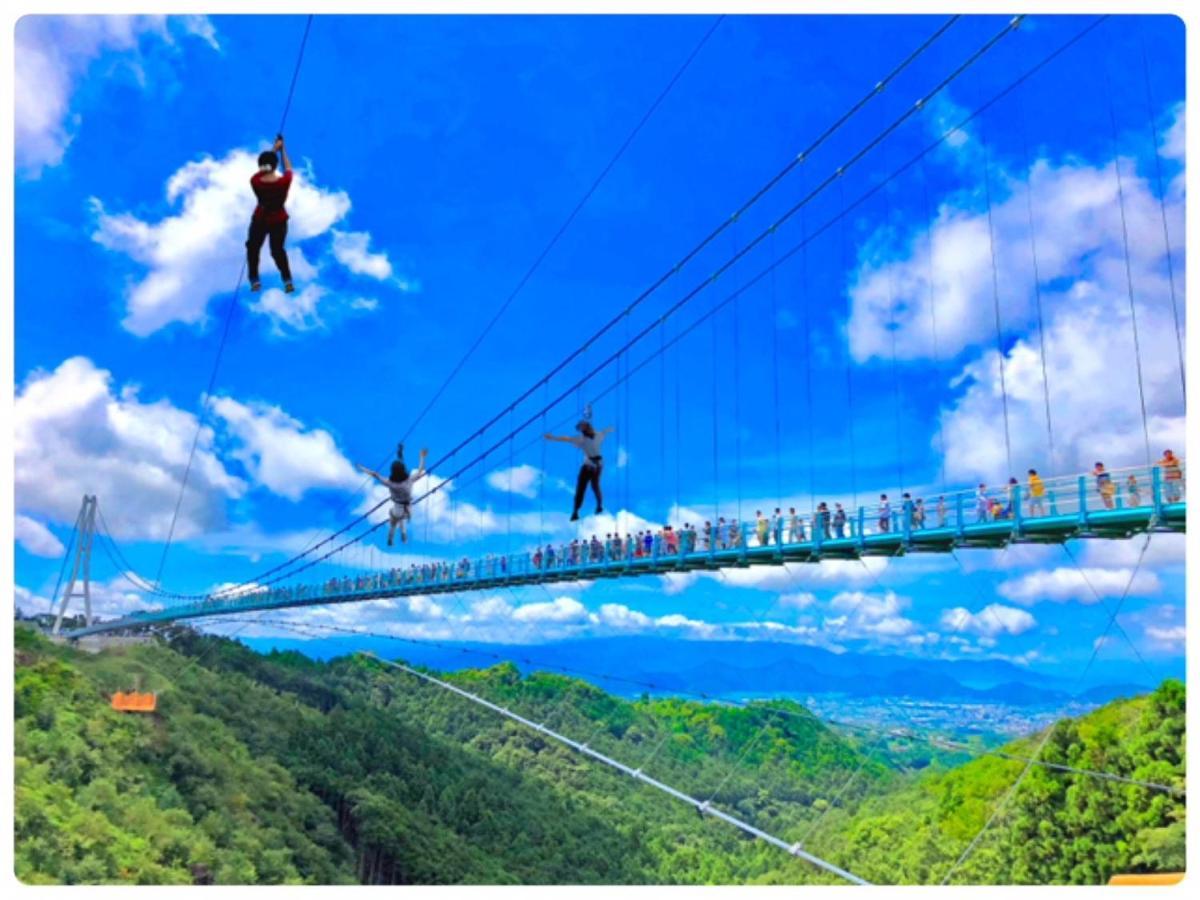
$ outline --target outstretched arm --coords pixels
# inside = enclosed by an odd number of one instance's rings
[[[598,432],[601,435],[606,435],[615,432],[615,426],[609,426],[602,429]]]
[[[427,474],[426,467],[426,462],[428,454],[428,449],[423,447],[420,452],[418,466],[417,470],[412,477],[414,481],[419,478],[423,477]]]
[[[377,472],[359,464],[356,468],[382,484],[385,484],[387,480]]]
[[[570,442],[571,439],[569,437],[561,436],[556,436],[552,434],[548,433],[544,435],[545,439],[549,441],[562,442]]]

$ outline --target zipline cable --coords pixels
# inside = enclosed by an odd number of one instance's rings
[[[990,157],[986,133],[986,117],[980,119],[980,143],[983,151],[984,187],[986,201],[987,221],[992,281],[993,306],[996,335],[996,352],[1002,401],[1003,425],[1007,467],[1009,476],[1013,477],[1012,452],[1008,395],[1005,370],[1006,355],[1003,338],[998,266],[993,217],[993,205],[991,188]]]
[[[1147,98],[1149,118],[1153,139],[1156,183],[1161,217],[1171,305],[1175,331],[1180,374],[1182,398],[1186,407],[1186,375],[1184,345],[1177,298],[1169,227],[1166,206],[1166,194],[1163,180],[1161,147],[1156,117],[1154,97],[1151,84],[1150,71],[1144,36],[1139,29],[1144,80]]]
[[[254,623],[267,627],[295,628],[299,627],[360,637],[378,638],[420,647],[431,647],[501,662],[520,663],[530,667],[530,671],[553,671],[582,678],[624,684],[637,688],[731,706],[741,709],[768,709],[786,718],[806,721],[832,729],[844,729],[878,737],[890,736],[911,743],[926,743],[946,750],[976,756],[993,756],[1019,762],[1031,762],[1040,767],[1073,774],[1132,785],[1154,791],[1186,796],[1186,790],[1171,785],[1123,776],[1115,773],[1044,761],[999,750],[975,746],[934,735],[924,735],[911,730],[901,731],[819,716],[806,706],[797,705],[798,712],[786,708],[766,706],[769,701],[745,701],[629,677],[493,652],[478,647],[447,643],[431,639],[405,637],[397,634],[309,622],[298,623],[273,620],[256,619]],[[216,616],[203,621],[213,624],[231,624],[239,622],[238,618]]]
[[[782,224],[824,189],[830,182],[856,163],[989,51],[1016,26],[1022,17],[1017,17],[1004,29],[980,47],[922,98],[855,154],[775,223],[774,228]],[[869,92],[812,142],[779,173],[734,213],[734,218],[743,214],[822,144],[941,36],[958,17],[953,15],[921,45],[887,75]],[[715,239],[732,223],[732,217],[723,222],[675,265],[584,343],[530,388],[504,408],[520,404],[539,387],[545,384],[614,327]],[[306,550],[260,574],[255,581],[288,566],[323,546],[356,525],[387,501],[381,503]],[[732,259],[678,302],[671,311],[682,307],[739,260]],[[469,441],[494,424],[504,415],[503,411],[488,421],[469,438],[457,445],[430,468],[435,468],[464,448]],[[754,248],[765,237],[761,235],[741,250],[739,258]]]
[[[161,578],[172,541],[200,437],[203,432],[204,410],[212,401],[216,381],[238,303],[238,299],[246,271],[246,263],[243,259],[232,297],[228,303],[216,354],[203,398],[203,404],[197,416],[197,426],[189,452],[167,536],[159,562],[154,582],[156,587],[161,587]],[[310,13],[306,20],[303,36],[298,52],[277,134],[283,133],[303,59],[313,17]]]
[[[947,871],[941,882],[943,886],[949,883],[950,879],[969,857],[985,834],[1005,809],[1032,768],[1035,760],[1039,759],[1047,744],[1056,731],[1057,722],[1047,728],[1032,757],[993,810],[984,824],[952,866]],[[1148,532],[1133,570],[1114,610],[1110,613],[1107,625],[1100,639],[1093,644],[1093,649],[1084,668],[1075,684],[1076,688],[1083,683],[1097,658],[1100,650],[1105,645],[1109,633],[1126,599],[1143,562],[1152,537],[1152,532]]]
[[[952,135],[958,132],[972,121],[1040,71],[1089,34],[1107,19],[1108,15],[1102,15],[1097,17],[1066,41],[1046,55],[1036,64],[1024,72],[996,94],[989,100],[949,128],[912,158],[867,191],[809,236],[812,241],[861,205],[943,143]],[[312,547],[288,560],[260,574],[254,581],[260,581],[268,575],[292,565],[361,523],[388,501],[383,500]],[[696,289],[679,301],[670,309],[633,339],[630,343],[636,345],[645,335],[663,322],[685,305],[704,287],[714,281],[711,276]],[[433,493],[438,491],[453,478],[477,464],[479,457],[462,467],[454,476],[442,480],[440,484],[414,502],[418,502]],[[610,365],[615,357],[625,351],[624,347],[582,378],[576,384],[586,383],[598,372]],[[916,104],[916,108],[923,107],[931,97],[944,88],[957,75],[953,75],[946,79],[930,94]],[[958,69],[959,74],[989,46],[994,44],[1000,34]],[[800,250],[798,245],[780,257],[776,265],[782,264]],[[743,290],[750,287],[771,271],[765,270],[742,286]],[[550,403],[550,407],[556,406],[575,388],[569,388],[567,392],[561,395]],[[792,215],[800,206],[796,206],[771,227],[776,227]],[[363,539],[380,526],[374,526],[355,538],[351,542]],[[177,598],[202,598],[210,595],[171,594]],[[834,173],[831,179],[837,179],[844,173],[845,165]],[[454,457],[463,446],[461,444],[448,454],[446,458]],[[692,326],[680,332],[675,341],[691,332]],[[536,421],[540,413],[519,427],[524,428],[532,421]],[[725,270],[736,261],[731,259],[718,273]],[[807,202],[820,190],[811,193],[800,204]],[[539,387],[547,385],[548,377],[538,382]],[[864,148],[855,158],[860,159],[869,148]],[[478,437],[487,426],[486,425],[471,437]],[[883,137],[878,137],[870,146],[877,144]],[[894,130],[898,123],[894,123],[887,131]],[[298,572],[308,568],[307,564],[296,571]],[[744,254],[751,248],[747,247],[742,250]],[[713,310],[723,308],[723,303]],[[708,315],[697,321],[705,321]]]
[[[674,788],[589,747],[519,715],[501,706],[447,682],[397,662],[384,660],[372,653],[362,653],[383,665],[397,669],[434,686],[439,687],[531,729],[545,737],[567,746],[580,753],[632,777],[693,807],[701,813],[720,819],[748,834],[775,846],[825,871],[851,883],[865,886],[867,882],[850,872],[808,852],[795,845],[790,845],[777,837]]]
[[[404,433],[401,442],[405,441],[431,410],[524,288],[629,147],[663,102],[723,21],[726,15],[720,14],[715,20],[644,114],[577,203],[555,233],[499,307],[482,331],[453,368]]]

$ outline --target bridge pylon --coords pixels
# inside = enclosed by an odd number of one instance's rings
[[[60,634],[62,622],[72,598],[78,596],[83,598],[86,624],[91,627],[93,620],[90,598],[90,564],[96,524],[97,499],[95,495],[84,495],[76,523],[76,537],[74,558],[70,577],[62,596],[52,633],[56,635]]]

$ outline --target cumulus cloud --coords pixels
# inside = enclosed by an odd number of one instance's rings
[[[1035,627],[1037,622],[1032,615],[1024,610],[993,603],[985,607],[977,613],[972,613],[964,607],[943,610],[940,621],[941,627],[949,631],[960,633],[971,633],[992,639],[1001,634],[1016,636]]]
[[[15,518],[14,533],[15,541],[27,552],[38,557],[58,557],[64,554],[65,548],[59,539],[42,523],[25,515],[17,514]]]
[[[489,486],[499,491],[511,493],[531,499],[537,496],[545,474],[538,468],[529,464],[522,464],[513,467],[496,470],[488,474],[486,480]]]
[[[259,402],[242,403],[229,397],[214,397],[210,405],[233,440],[231,456],[243,464],[254,482],[281,496],[298,502],[308,490],[316,488],[355,490],[363,481],[352,465],[340,452],[332,435],[322,429],[309,429],[277,406]]]
[[[887,568],[889,561],[881,557],[870,557],[862,560],[824,560],[816,564],[799,563],[785,567],[767,566],[747,568],[727,568],[710,571],[695,571],[660,575],[664,593],[668,595],[680,594],[703,579],[716,580],[727,586],[762,590],[791,592],[799,588],[851,584],[875,580]]]
[[[94,618],[105,619],[117,618],[135,612],[153,611],[161,608],[161,604],[147,600],[144,594],[132,588],[125,578],[119,575],[108,581],[93,580],[90,586],[91,611]],[[27,614],[51,612],[51,599],[37,594],[18,584],[13,586],[16,606]],[[83,615],[85,611],[83,597],[76,596],[71,599],[67,615]],[[59,612],[56,604],[52,612]]]
[[[161,540],[167,535],[197,423],[196,417],[163,399],[144,403],[135,384],[114,389],[112,374],[81,355],[65,360],[53,372],[35,370],[18,389],[14,407],[14,458],[16,509],[62,525],[75,521],[83,494],[99,495],[106,520],[116,538]],[[226,501],[243,496],[247,484],[228,472],[214,451],[214,431],[202,428],[175,532],[182,540],[224,525]]]
[[[1166,626],[1150,626],[1145,629],[1145,636],[1153,642],[1167,649],[1176,650],[1182,650],[1186,642],[1186,629],[1184,625]]]
[[[1032,605],[1042,601],[1065,603],[1073,600],[1085,604],[1093,604],[1106,597],[1118,597],[1127,590],[1130,596],[1152,596],[1160,592],[1162,588],[1158,577],[1153,571],[1139,570],[1135,576],[1132,568],[1059,567],[1051,570],[1039,570],[1002,582],[997,588],[998,593],[1005,598],[1024,605]]]
[[[1048,467],[1042,368],[1048,372],[1059,470],[1081,470],[1100,454],[1110,466],[1145,462],[1123,234],[1115,166],[1120,165],[1151,445],[1183,447],[1183,408],[1159,197],[1131,159],[1121,158],[1114,163],[1039,160],[1027,171],[997,176],[990,236],[987,211],[979,195],[958,195],[940,206],[927,236],[923,221],[905,232],[884,226],[865,246],[851,285],[850,351],[858,361],[891,356],[894,340],[897,357],[910,362],[934,357],[933,326],[936,321],[938,353],[945,360],[972,351],[952,386],[962,394],[940,416],[949,477],[967,480],[1007,473],[1004,440],[980,440],[980,435],[1001,435],[1004,412],[999,370],[1003,364],[1013,457]],[[1183,311],[1183,183],[1176,181],[1167,189],[1166,204],[1179,307]],[[1038,280],[1044,314],[1045,359],[1038,333],[1028,202],[1033,204]],[[998,272],[1002,324],[1008,344],[1002,355],[995,349],[992,240]],[[1171,126],[1164,147],[1179,133]]]
[[[587,621],[587,610],[579,601],[569,597],[559,597],[552,601],[528,603],[515,608],[512,613],[512,618],[518,622],[551,622],[558,623]]]
[[[333,228],[332,252],[336,260],[354,274],[362,275],[378,280],[386,280],[392,277],[393,269],[386,253],[371,253],[368,249],[370,234],[366,232],[345,232]]]
[[[144,337],[174,322],[194,324],[204,321],[211,299],[230,293],[235,275],[243,263],[245,235],[254,201],[247,180],[257,169],[254,153],[237,148],[219,159],[207,155],[182,166],[166,182],[166,201],[176,210],[154,221],[131,213],[109,213],[100,199],[91,198],[97,226],[92,238],[103,246],[132,260],[141,270],[141,276],[132,280],[125,294],[126,310],[122,325],[132,333]],[[312,171],[297,171],[289,196],[289,257],[295,278],[303,281],[315,278],[318,270],[306,259],[300,243],[328,232],[349,213],[350,199],[345,192],[320,188]],[[315,328],[317,305],[330,296],[327,291],[306,294],[300,304],[306,308],[283,315],[279,298],[260,298],[252,308],[258,313],[280,317],[280,328]],[[265,248],[263,252],[264,275],[273,267]]]
[[[26,15],[17,21],[15,29],[15,80],[14,113],[16,162],[21,173],[36,178],[44,168],[58,166],[82,121],[80,113],[71,114],[72,96],[78,83],[103,55],[129,70],[139,82],[145,82],[141,48],[147,42],[172,45],[179,36],[194,36],[215,49],[219,48],[214,27],[206,17],[197,15],[169,17],[154,15],[72,15],[58,16]]]
[[[910,604],[909,599],[898,595],[892,591],[876,594],[859,591],[844,591],[834,596],[829,604],[830,610],[840,615],[826,617],[823,622],[826,633],[837,639],[891,639],[902,638],[917,630],[916,623],[901,614]]]

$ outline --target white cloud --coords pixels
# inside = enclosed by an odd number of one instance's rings
[[[718,581],[727,586],[772,591],[794,591],[800,587],[850,584],[876,580],[890,562],[883,557],[870,557],[862,560],[825,560],[816,564],[800,563],[787,566],[766,566],[747,568],[728,568],[699,572],[667,573],[660,576],[665,594],[670,595],[680,594],[704,578]]]
[[[193,35],[217,50],[216,30],[205,16],[193,15],[179,17],[110,15],[26,15],[17,21],[15,29],[15,94],[14,98],[15,148],[17,166],[26,176],[37,177],[44,168],[59,165],[83,118],[70,112],[74,88],[99,58],[108,53],[144,84],[140,45],[146,39],[172,45],[177,34]]]
[[[1099,456],[1111,467],[1145,462],[1125,263],[1125,248],[1113,165],[1038,160],[1027,173],[997,175],[992,217],[1003,331],[1013,342],[1003,360],[1014,465],[1080,472]],[[941,204],[928,241],[923,221],[903,235],[882,228],[865,247],[851,289],[850,347],[855,359],[890,358],[894,339],[897,357],[908,362],[933,358],[932,323],[936,317],[939,356],[944,360],[973,351],[952,385],[962,393],[940,416],[948,477],[965,481],[1007,475],[999,356],[996,350],[992,255],[987,213],[978,194]],[[1151,445],[1184,447],[1183,411],[1160,206],[1150,181],[1138,174],[1131,160],[1120,159]],[[1026,188],[1033,201],[1045,334],[1045,354],[1058,459],[1048,460],[1040,341],[1038,334]],[[1166,199],[1181,314],[1183,310],[1183,196],[1173,188]]]
[[[799,609],[805,609],[813,605],[817,602],[816,596],[810,592],[798,592],[794,593],[783,594],[779,598],[779,605],[785,607],[793,607]]]
[[[1165,627],[1150,626],[1145,629],[1145,636],[1155,643],[1161,645],[1167,649],[1180,650],[1184,648],[1186,640],[1186,627],[1181,625]]]
[[[997,588],[998,593],[1008,599],[1024,605],[1032,605],[1043,600],[1062,603],[1074,600],[1084,604],[1098,603],[1097,593],[1102,597],[1119,597],[1129,585],[1129,594],[1133,596],[1153,596],[1161,591],[1161,584],[1155,572],[1139,570],[1135,576],[1131,568],[1059,567],[1051,570],[1039,570],[1002,582]]]
[[[65,360],[53,372],[33,371],[19,389],[14,406],[14,458],[16,506],[19,510],[58,523],[73,523],[84,494],[97,494],[107,522],[117,538],[162,540],[168,531],[197,424],[196,418],[165,400],[143,402],[135,385],[127,385],[114,393],[111,373],[96,367],[87,357],[78,356]],[[214,433],[205,426],[200,435],[175,534],[182,540],[223,526],[226,500],[241,497],[246,483],[228,472],[213,451]]]
[[[351,298],[347,296],[331,292],[317,284],[309,284],[297,293],[289,295],[279,288],[268,288],[251,301],[248,308],[252,313],[265,317],[270,324],[271,334],[276,337],[285,338],[296,337],[313,331],[327,330],[330,323],[352,314],[370,313],[378,309],[378,301],[360,297]]]
[[[972,613],[964,607],[943,610],[940,621],[943,628],[958,633],[972,633],[989,639],[1004,633],[1015,636],[1036,627],[1036,621],[1030,613],[1016,608],[994,603],[985,607],[977,613]]]
[[[622,604],[609,603],[601,605],[594,619],[601,624],[619,630],[645,630],[651,627],[653,623],[653,619],[647,615]]]
[[[256,402],[244,404],[228,397],[214,397],[210,405],[234,440],[231,455],[245,466],[253,481],[279,495],[295,501],[300,500],[306,491],[316,488],[355,490],[363,482],[351,463],[340,452],[332,435],[322,429],[308,429],[277,406]]]
[[[160,609],[160,604],[148,601],[142,593],[131,588],[128,582],[120,575],[108,581],[93,580],[90,586],[90,602],[93,617],[103,619],[117,618],[134,612],[149,611]],[[33,593],[20,585],[14,585],[14,594],[16,606],[28,614],[50,612],[51,599]],[[67,611],[68,616],[85,614],[85,606],[82,596],[73,596]],[[59,612],[56,604],[53,612]]]
[[[513,467],[496,470],[488,474],[486,480],[489,486],[499,491],[511,493],[531,499],[537,497],[545,474],[538,468],[529,464],[522,464]]]
[[[366,276],[382,281],[392,277],[393,269],[386,253],[371,253],[368,249],[370,234],[366,232],[345,232],[333,228],[332,252],[335,258],[352,273]]]
[[[41,557],[61,557],[66,549],[59,539],[42,523],[25,515],[17,514],[15,518],[14,535],[16,541],[30,554]]]
[[[834,596],[830,602],[830,609],[842,612],[840,616],[824,618],[824,630],[831,638],[891,639],[902,638],[916,630],[916,623],[900,614],[910,605],[909,599],[898,595],[892,591],[887,591],[881,595],[857,591],[844,591]]]
[[[174,322],[195,324],[203,321],[212,298],[229,295],[245,254],[244,241],[254,200],[247,180],[257,169],[254,153],[237,148],[218,160],[210,156],[186,163],[167,180],[166,199],[177,211],[153,222],[130,213],[109,214],[100,200],[92,198],[98,226],[92,238],[108,249],[125,255],[144,270],[142,277],[133,281],[126,293],[125,329],[144,337]],[[344,192],[322,190],[311,172],[297,170],[288,200],[289,224],[288,251],[294,276],[301,280],[315,278],[316,272],[297,244],[327,232],[350,211],[350,199]],[[276,302],[260,301],[256,310],[269,314]],[[274,265],[263,248],[263,273],[267,273]],[[310,305],[321,298],[309,296]]]
[[[513,620],[520,622],[551,622],[558,623],[587,621],[587,609],[577,599],[566,597],[559,597],[552,601],[528,603],[515,608],[512,613]]]

